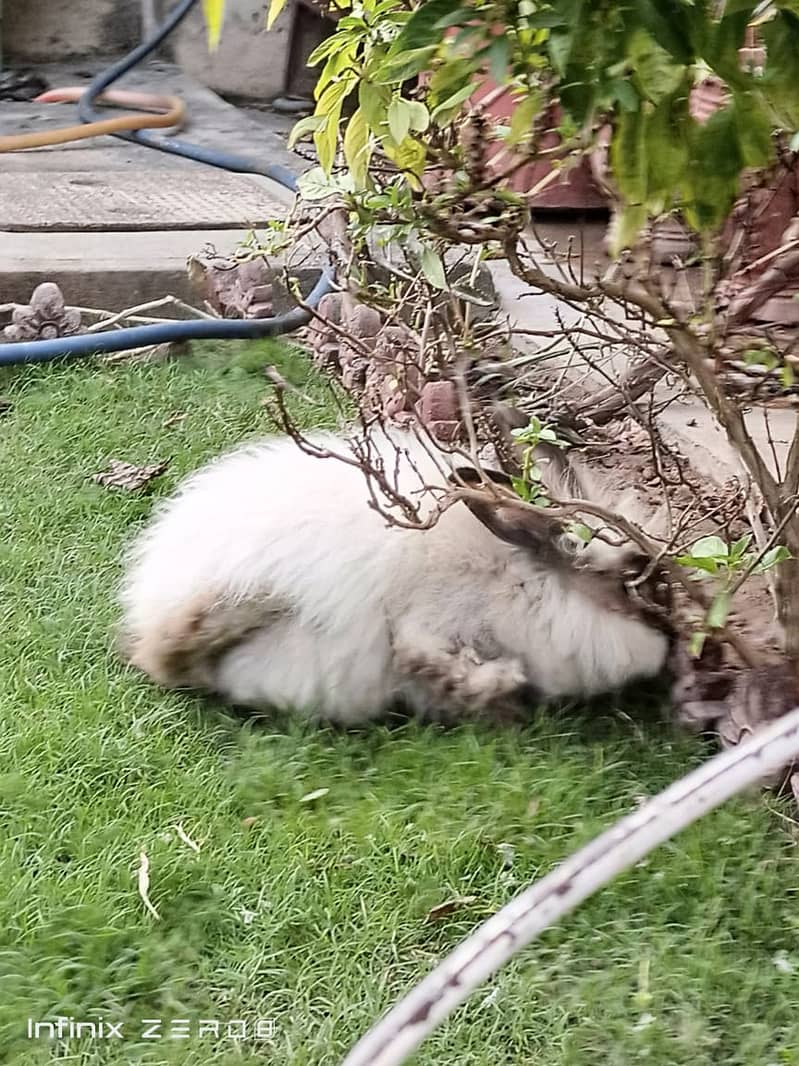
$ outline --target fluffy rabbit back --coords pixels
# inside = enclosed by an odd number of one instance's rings
[[[461,709],[486,707],[528,685],[545,695],[590,693],[621,684],[631,677],[657,672],[665,656],[665,639],[656,631],[585,594],[569,573],[560,572],[530,551],[500,539],[460,503],[450,508],[430,531],[393,528],[369,504],[372,497],[362,471],[355,465],[308,455],[289,440],[272,440],[238,449],[189,478],[174,497],[163,504],[133,548],[123,594],[125,647],[132,662],[163,685],[211,688],[235,704],[292,707],[351,723],[380,713],[399,696],[426,713],[447,702]],[[390,480],[425,511],[434,506],[436,496],[422,485],[447,487],[448,455],[435,455],[410,434],[371,439]],[[341,454],[348,445],[333,435],[312,438],[317,446]]]

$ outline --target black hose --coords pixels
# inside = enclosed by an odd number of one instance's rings
[[[234,172],[258,174],[270,178],[295,191],[297,186],[295,175],[287,168],[278,164],[267,164],[216,149],[206,148],[173,138],[169,138],[143,130],[130,132],[122,131],[113,135],[128,141]],[[165,39],[183,20],[197,4],[199,0],[180,0],[154,35],[94,79],[81,98],[78,105],[79,118],[85,123],[95,122],[107,116],[94,108],[95,100],[115,82],[158,48]]]
[[[54,361],[62,358],[128,350],[160,344],[203,339],[254,339],[290,333],[308,323],[312,317],[308,311],[298,307],[283,315],[264,319],[234,320],[207,319],[170,322],[122,329],[100,334],[87,334],[69,337],[35,341],[0,344],[0,366]],[[325,270],[304,303],[314,308],[331,287],[329,275]]]
[[[84,356],[196,339],[252,339],[289,333],[308,323],[312,316],[308,310],[297,308],[283,315],[264,319],[240,320],[219,320],[211,319],[168,322],[95,334],[35,341],[0,344],[0,366],[53,361],[62,358]],[[293,191],[297,189],[296,177],[286,168],[279,165],[261,164],[243,157],[136,130],[115,135],[150,148],[168,152],[230,171],[266,176]],[[79,114],[82,121],[91,123],[101,116],[93,108],[94,100],[114,82],[153,52],[199,1],[181,0],[151,37],[94,79],[79,102]],[[333,285],[332,272],[325,269],[304,303],[313,309]]]

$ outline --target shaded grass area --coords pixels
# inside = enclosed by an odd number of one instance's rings
[[[118,664],[111,648],[120,552],[153,501],[103,489],[90,480],[112,458],[140,463],[172,459],[155,492],[167,492],[183,473],[230,444],[267,430],[259,365],[271,361],[313,397],[323,395],[297,355],[268,342],[246,348],[200,348],[191,359],[167,364],[31,368],[4,375],[0,389],[14,407],[0,422],[2,538],[0,545],[0,752],[0,1057],[10,1063],[334,1064],[369,1023],[479,921],[597,832],[709,754],[699,742],[676,735],[662,721],[656,692],[565,713],[537,712],[523,730],[376,726],[351,735],[286,719],[243,720],[210,703],[159,691]],[[799,1063],[799,852],[790,810],[756,795],[733,802],[669,844],[583,907],[511,964],[425,1045],[415,1062],[467,1066],[729,1063],[744,1066]],[[26,1022],[58,1016],[121,1022],[125,1040],[27,1040]],[[227,1039],[224,1022],[273,1020],[273,1038]],[[137,893],[136,870],[142,848],[150,858],[150,894],[161,921],[148,916]],[[307,423],[332,422],[330,409],[295,401],[295,412]],[[453,896],[475,899],[437,921],[427,921],[428,910]],[[221,1022],[221,1036],[197,1036],[201,1020]],[[189,1019],[190,1038],[172,1039],[174,1019]],[[145,1019],[162,1019],[159,1038],[143,1039]],[[176,823],[201,846],[198,854],[178,838]]]

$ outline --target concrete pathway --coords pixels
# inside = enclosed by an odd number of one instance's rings
[[[116,310],[169,293],[184,299],[195,299],[185,268],[186,258],[211,243],[220,254],[229,254],[250,229],[284,214],[292,195],[276,183],[257,176],[231,173],[114,138],[108,137],[0,156],[0,303],[26,302],[37,283],[50,279],[60,285],[69,304]],[[179,95],[187,102],[188,120],[179,138],[284,166],[300,174],[308,165],[285,148],[288,122],[284,117],[244,113],[168,64],[152,62],[123,78],[122,87]],[[0,102],[0,134],[58,127],[77,121],[75,106],[4,102]],[[53,87],[87,83],[105,64],[97,62],[91,69],[59,66],[40,70]]]

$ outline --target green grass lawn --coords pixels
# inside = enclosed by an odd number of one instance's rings
[[[707,756],[708,749],[664,725],[656,694],[564,713],[537,712],[526,729],[375,727],[351,735],[281,719],[242,720],[207,702],[160,691],[116,662],[111,645],[121,548],[151,509],[152,499],[111,491],[90,480],[111,459],[172,462],[152,491],[166,493],[182,474],[224,447],[267,429],[259,364],[272,360],[308,390],[318,389],[296,356],[267,344],[210,350],[171,364],[29,368],[3,374],[0,391],[14,406],[0,421],[2,472],[0,729],[0,1057],[10,1063],[336,1064],[359,1033],[479,922],[597,832]],[[799,837],[791,808],[757,795],[731,803],[664,847],[531,946],[441,1028],[413,1060],[431,1066],[621,1066],[628,1063],[763,1066],[799,1063]],[[26,1039],[26,1023],[58,1015],[121,1022],[126,1040],[51,1042]],[[256,1042],[196,1036],[200,1020],[274,1020],[274,1037]],[[188,1019],[196,1033],[190,1039],[141,1039],[143,1019]],[[161,920],[149,917],[137,892],[136,871],[141,849],[150,857],[150,894]],[[438,921],[425,920],[430,908],[456,895],[475,900]],[[178,838],[177,822],[202,846],[199,855]],[[304,420],[321,421],[326,409],[305,405]]]

